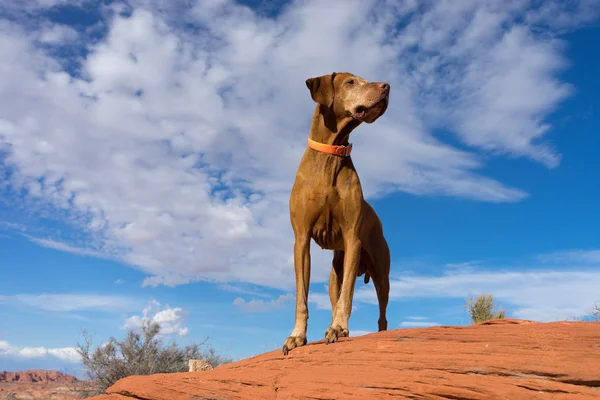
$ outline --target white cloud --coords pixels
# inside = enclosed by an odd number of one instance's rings
[[[350,333],[350,337],[356,337],[365,335],[373,333],[372,331],[358,330],[352,330]]]
[[[80,362],[80,355],[78,354],[76,349],[71,347],[65,348],[54,348],[48,349],[48,354],[58,358],[65,361],[76,362]]]
[[[14,348],[6,341],[0,341],[0,356],[4,356],[12,353]]]
[[[26,1],[14,0],[0,0],[0,8],[2,11],[2,17],[22,21],[36,27],[44,20],[43,16],[41,14],[57,6],[73,6],[78,7],[91,2],[90,0],[30,0]],[[26,20],[30,18],[30,22]]]
[[[64,25],[52,25],[44,28],[40,33],[39,41],[45,44],[58,45],[67,45],[74,42],[79,38],[79,34],[76,30],[71,27]]]
[[[571,264],[600,264],[600,250],[571,250],[569,251],[563,251],[540,255],[538,258],[539,260],[550,263]]]
[[[600,295],[597,289],[600,285],[600,273],[597,268],[590,269],[546,270],[529,270],[521,268],[516,272],[500,271],[496,272],[480,271],[461,273],[455,273],[439,276],[425,276],[413,275],[391,281],[390,300],[429,298],[452,298],[464,300],[471,296],[487,293],[492,293],[500,306],[512,306],[511,317],[543,321],[553,321],[590,315],[594,303],[600,302]],[[355,296],[355,301],[376,304],[376,295],[372,285],[358,287]]]
[[[8,9],[12,7],[20,7],[24,11],[38,11],[51,8],[58,6],[65,5],[69,5],[78,6],[84,4],[87,0],[31,0],[24,3],[17,0],[1,0],[0,5]]]
[[[435,326],[439,326],[439,323],[427,321],[402,321],[399,325],[400,327],[407,328],[423,328]]]
[[[98,295],[92,294],[19,294],[21,295],[0,296],[0,302],[14,302],[42,310],[60,312],[67,312],[83,310],[118,311],[130,310],[138,306],[139,302],[132,298],[124,296]]]
[[[118,284],[119,285],[124,283],[125,281],[121,279],[118,279],[114,281],[114,284]]]
[[[0,341],[0,357],[5,357],[31,359],[40,358],[48,356],[52,356],[71,363],[79,363],[81,359],[74,347],[58,348],[32,347],[24,347],[20,348],[12,345],[6,341]]]
[[[19,355],[25,358],[37,358],[46,355],[48,352],[46,348],[42,347],[27,347],[23,348],[19,351]]]
[[[238,286],[229,284],[220,284],[218,287],[223,290],[231,292],[249,295],[259,297],[269,298],[271,296],[270,295],[255,290],[247,289],[243,287]]]
[[[127,318],[122,328],[123,329],[140,329],[145,322],[155,322],[160,324],[160,335],[171,335],[186,336],[189,332],[188,327],[184,326],[185,319],[187,312],[179,308],[162,307],[160,303],[156,301],[152,301],[143,311],[141,316],[135,315]]]
[[[22,224],[5,221],[0,221],[0,227],[7,229],[15,230],[16,231],[23,232],[27,231],[27,226]]]
[[[191,1],[191,10],[176,2],[133,1],[132,15],[106,14],[107,37],[87,45],[86,57],[59,58],[36,45],[43,32],[55,42],[69,43],[68,34],[45,25],[34,33],[27,22],[0,21],[0,103],[0,144],[12,189],[29,193],[14,202],[65,219],[86,235],[87,243],[75,246],[66,240],[34,239],[37,243],[65,251],[117,259],[149,274],[143,285],[177,285],[196,280],[243,282],[288,290],[294,287],[292,253],[293,241],[288,214],[288,196],[307,135],[313,105],[304,83],[305,78],[346,69],[372,80],[388,80],[392,86],[391,102],[387,114],[373,125],[361,126],[353,136],[354,158],[367,194],[370,198],[398,190],[420,195],[439,194],[494,202],[517,201],[527,196],[526,188],[515,188],[483,175],[485,155],[521,156],[554,168],[560,161],[560,153],[543,139],[550,128],[545,119],[572,90],[557,77],[566,66],[562,43],[548,35],[534,32],[521,17],[536,8],[527,2],[461,1],[459,5],[440,2],[428,4],[338,0],[326,3],[314,0],[293,3],[275,18],[263,17],[231,1]],[[327,281],[331,255],[313,247],[312,283]],[[468,149],[459,149],[433,136],[437,128],[448,128]],[[63,67],[80,62],[81,76],[70,76]],[[542,9],[535,18],[536,26],[549,18]],[[58,3],[36,1],[31,7],[49,7]],[[202,29],[183,30],[181,20]]]
[[[575,27],[578,27],[592,23],[597,19],[600,12],[600,0],[581,0],[572,2],[546,2],[541,4],[539,8],[529,11],[526,15],[527,21],[532,24],[537,24],[548,25],[562,32],[571,30]]]
[[[24,234],[23,236],[27,238],[31,241],[43,247],[49,248],[57,250],[71,253],[79,255],[96,257],[103,258],[107,256],[100,252],[90,249],[73,246],[66,243],[61,242],[49,239],[45,239],[36,237],[29,235]]]
[[[321,310],[331,310],[331,304],[329,296],[327,292],[327,285],[325,285],[325,293],[312,291],[309,291],[309,295],[308,299],[309,303],[313,303],[316,305],[316,309]]]
[[[255,299],[251,299],[249,302],[240,297],[234,299],[233,304],[236,306],[241,308],[246,311],[251,312],[263,312],[282,308],[287,303],[295,297],[291,294],[284,294],[286,295],[281,295],[276,299],[269,300]]]

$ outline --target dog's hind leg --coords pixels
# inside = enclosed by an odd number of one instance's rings
[[[363,248],[361,259],[361,263],[364,263],[365,273],[365,284],[368,283],[369,274],[372,279],[376,290],[379,306],[380,313],[378,323],[378,331],[387,330],[387,324],[386,313],[389,296],[389,282],[390,260],[389,252],[384,238],[383,241],[373,241],[372,245],[374,249]]]
[[[387,326],[386,311],[388,303],[389,297],[389,277],[386,275],[378,275],[377,278],[373,278],[373,280],[377,294],[378,301],[380,314],[378,322],[378,330],[383,331],[387,330]]]
[[[384,238],[380,238],[382,239],[373,255],[373,262],[376,264],[372,274],[371,274],[376,291],[378,300],[380,313],[378,323],[378,330],[383,331],[387,330],[387,324],[386,313],[389,297],[390,285],[389,281],[390,263],[390,255],[388,246]]]

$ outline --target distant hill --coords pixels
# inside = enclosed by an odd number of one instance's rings
[[[74,383],[78,381],[74,376],[57,371],[45,370],[28,370],[26,371],[9,372],[7,371],[0,371],[0,382],[25,383]]]

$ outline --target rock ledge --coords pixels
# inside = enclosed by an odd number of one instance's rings
[[[286,357],[276,351],[222,366],[211,371],[128,377],[118,382],[107,390],[107,394],[92,399],[97,400],[129,400],[133,399],[156,400],[311,399],[433,399],[441,400],[544,399],[586,400],[600,399],[600,322],[563,322],[545,323],[508,319],[463,327],[434,327],[422,329],[402,329],[343,339],[338,343],[326,346],[322,340],[294,350]]]

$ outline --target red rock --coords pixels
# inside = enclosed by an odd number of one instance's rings
[[[32,383],[11,383],[2,382],[0,385],[0,399],[27,400],[67,400],[79,395],[84,386],[80,382],[72,383],[50,383],[46,384]]]
[[[583,400],[600,399],[600,322],[566,322],[544,323],[506,319],[463,327],[434,327],[422,329],[403,329],[344,339],[332,345],[325,345],[322,340],[294,350],[286,357],[276,351],[219,367],[211,371],[127,377],[106,390],[108,394],[92,398],[96,400],[122,400],[135,398],[150,400],[310,399],[424,399],[487,400],[550,399]]]
[[[28,370],[26,371],[11,372],[5,371],[0,371],[0,382],[27,383],[73,383],[78,381],[74,376],[57,371],[43,370]]]

